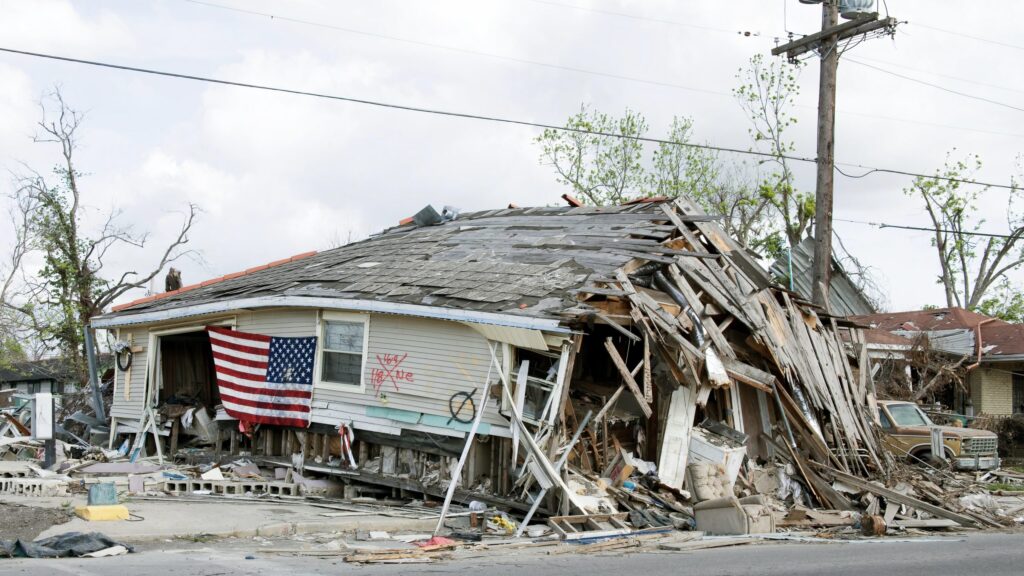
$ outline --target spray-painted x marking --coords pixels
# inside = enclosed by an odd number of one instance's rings
[[[386,362],[381,358],[380,354],[376,354],[376,358],[381,368],[384,372],[384,377],[378,380],[375,392],[379,392],[385,378],[390,379],[395,387],[397,391],[401,391],[393,374],[407,357],[409,353],[405,353],[389,368]]]

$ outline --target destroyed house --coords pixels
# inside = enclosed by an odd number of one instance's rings
[[[972,416],[1005,417],[1024,412],[1024,325],[1013,323],[961,308],[953,307],[855,316],[850,319],[871,328],[863,331],[870,350],[884,376],[911,391],[927,386],[934,379],[934,374],[943,369],[963,383],[957,386],[948,386],[927,395],[958,413]],[[932,352],[931,366],[919,365],[923,349]]]
[[[815,500],[831,508],[850,507],[821,467],[863,477],[888,466],[875,434],[873,388],[866,371],[867,352],[857,330],[786,291],[710,217],[685,200],[656,199],[611,207],[508,208],[469,213],[426,226],[408,222],[362,241],[318,253],[309,253],[122,305],[92,321],[92,327],[113,330],[122,347],[114,394],[111,441],[146,428],[147,415],[155,415],[163,448],[203,436],[219,453],[244,451],[267,462],[305,461],[305,469],[368,485],[441,496],[478,415],[480,420],[462,471],[457,500],[481,499],[524,510],[540,489],[554,488],[564,508],[595,514],[608,506],[579,495],[584,477],[611,477],[620,484],[633,468],[656,469],[660,484],[680,497],[702,483],[690,463],[713,466],[731,488],[745,459],[792,463]],[[209,335],[231,333],[316,339],[308,426],[244,426],[223,411]],[[188,432],[178,415],[197,407]]]

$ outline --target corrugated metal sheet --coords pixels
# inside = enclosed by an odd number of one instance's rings
[[[875,310],[863,294],[852,282],[837,261],[833,258],[829,298],[830,313],[841,316],[873,314]],[[809,301],[812,297],[813,275],[812,269],[814,242],[812,238],[804,238],[792,251],[793,290]],[[777,278],[785,278],[789,276],[789,262],[784,255],[771,265],[770,272]]]
[[[464,324],[475,330],[488,339],[497,342],[507,343],[517,347],[544,351],[548,350],[548,343],[543,332],[537,330],[471,323]]]
[[[924,332],[927,336],[931,348],[959,356],[976,354],[976,341],[974,329],[953,329],[951,330],[937,330]],[[897,330],[892,333],[913,339],[923,332],[917,331],[911,331]]]

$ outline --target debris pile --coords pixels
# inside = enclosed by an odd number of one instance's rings
[[[225,416],[210,398],[175,396],[147,404],[141,422],[114,426],[106,450],[85,440],[103,426],[78,411],[76,418],[90,433],[62,436],[53,470],[23,465],[24,480],[47,481],[72,491],[109,481],[139,498],[306,501],[339,514],[376,514],[438,521],[433,534],[399,548],[320,550],[356,562],[432,561],[469,542],[510,546],[554,540],[580,542],[579,551],[614,549],[671,534],[677,550],[713,545],[694,535],[770,535],[780,531],[879,536],[894,530],[1003,527],[1020,520],[1022,507],[991,497],[981,479],[948,471],[908,467],[887,452],[880,430],[868,348],[856,323],[832,315],[779,286],[750,254],[688,200],[647,201],[621,209],[612,249],[604,231],[580,229],[564,245],[592,251],[595,262],[614,249],[616,265],[606,273],[587,275],[561,312],[561,322],[573,330],[570,340],[513,350],[488,339],[487,380],[452,406],[472,406],[470,419],[451,409],[462,436],[430,434],[421,414],[411,414],[421,429],[397,435],[314,422],[306,429],[246,424]],[[0,426],[0,459],[39,462],[43,444],[31,438],[25,412],[6,412]],[[496,405],[505,421],[501,435],[481,431],[484,407]],[[411,411],[376,407],[380,418],[407,418]]]

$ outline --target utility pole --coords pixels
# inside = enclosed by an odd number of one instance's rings
[[[812,302],[828,310],[832,254],[832,221],[834,178],[834,146],[835,108],[838,60],[839,60],[837,35],[832,34],[822,40],[819,82],[817,130],[817,165],[814,232],[815,236],[812,283]],[[825,0],[822,4],[822,31],[827,32],[838,26],[839,14],[838,0]]]
[[[832,255],[832,214],[833,208],[835,108],[840,41],[884,29],[892,33],[897,23],[894,18],[880,18],[877,13],[858,13],[849,15],[844,12],[844,17],[853,17],[850,22],[839,24],[840,0],[822,0],[822,27],[821,31],[787,43],[772,50],[772,55],[786,54],[791,61],[805,53],[816,49],[821,57],[818,102],[817,169],[815,204],[815,243],[812,267],[812,301],[828,311]]]

